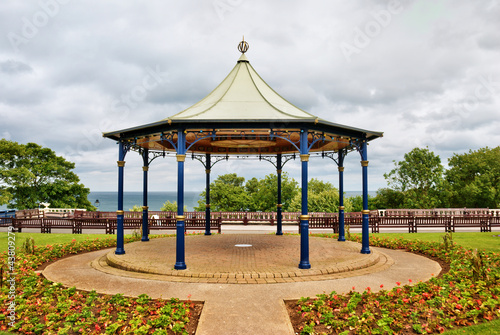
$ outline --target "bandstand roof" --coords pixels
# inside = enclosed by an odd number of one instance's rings
[[[244,52],[249,48],[247,42],[241,42],[246,44],[246,48],[238,47],[242,53],[235,66],[225,79],[209,94],[197,103],[181,112],[156,122],[122,130],[104,133],[103,136],[119,141],[131,141],[135,146],[157,151],[176,151],[171,143],[176,141],[176,133],[181,130],[185,132],[187,143],[195,143],[189,147],[189,151],[197,153],[230,154],[261,154],[294,153],[298,149],[290,142],[298,142],[301,129],[308,129],[310,143],[314,143],[309,151],[335,151],[352,146],[352,140],[371,140],[383,136],[383,133],[356,128],[333,123],[319,118],[293,105],[278,94],[262,79],[251,65]],[[317,140],[318,136],[322,138],[321,142]]]

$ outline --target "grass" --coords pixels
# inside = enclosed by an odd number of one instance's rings
[[[116,235],[94,234],[68,234],[64,233],[56,234],[28,233],[15,233],[15,240],[17,248],[21,247],[26,238],[33,238],[36,246],[42,246],[56,244],[61,244],[70,242],[75,239],[78,242],[86,240],[103,239],[108,238],[112,239],[116,239]],[[6,251],[8,247],[8,232],[0,232],[0,253]]]
[[[500,334],[500,320],[494,320],[494,321],[467,327],[454,330],[445,332],[442,334],[451,335],[474,335],[478,334],[485,335],[496,335]]]
[[[500,233],[496,232],[459,232],[455,233],[452,233],[453,241],[459,245],[468,248],[488,251],[493,252],[500,252]],[[375,236],[393,238],[398,238],[400,237],[407,240],[417,240],[442,243],[443,241],[442,237],[446,234],[444,233],[382,233],[372,234]]]

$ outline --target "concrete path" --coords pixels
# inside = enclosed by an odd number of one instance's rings
[[[362,291],[369,287],[374,291],[379,290],[382,284],[386,290],[396,286],[396,282],[409,283],[409,278],[414,283],[427,280],[438,275],[441,270],[439,264],[424,257],[401,251],[376,248],[371,250],[380,255],[380,261],[370,267],[334,274],[335,278],[324,277],[323,280],[309,280],[303,276],[301,281],[267,284],[241,284],[173,281],[171,276],[147,273],[134,273],[108,266],[106,255],[114,249],[102,250],[66,258],[49,265],[42,273],[50,281],[59,282],[68,287],[74,286],[83,290],[95,290],[100,293],[113,294],[121,293],[128,296],[137,296],[144,293],[154,298],[168,298],[175,297],[183,300],[204,301],[205,303],[196,334],[200,335],[277,334],[294,334],[282,300],[295,299],[305,296],[313,297],[317,294],[334,292],[341,293],[347,292],[354,287],[358,291]],[[126,251],[131,245],[126,245]]]

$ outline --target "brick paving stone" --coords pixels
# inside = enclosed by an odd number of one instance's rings
[[[298,269],[300,254],[300,236],[250,235],[243,235],[186,236],[186,246],[187,270],[176,270],[172,267],[176,260],[176,255],[170,251],[175,250],[175,238],[152,239],[147,244],[139,242],[132,243],[127,245],[127,253],[123,255],[115,255],[112,251],[106,256],[107,262],[110,266],[134,272],[140,272],[161,275],[174,281],[216,283],[254,283],[299,282],[310,280],[327,280],[333,274],[341,274],[345,272],[355,272],[366,267],[370,271],[375,270],[382,262],[378,253],[372,254],[360,254],[359,245],[351,242],[339,242],[333,239],[310,237],[310,251],[311,269]],[[249,244],[253,247],[240,248],[234,246],[238,244]]]

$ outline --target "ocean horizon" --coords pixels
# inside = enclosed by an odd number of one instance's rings
[[[99,199],[99,211],[117,211],[117,191],[113,192],[90,192],[88,198],[91,203],[95,205],[95,201]],[[150,211],[159,211],[164,203],[168,201],[172,202],[177,201],[177,192],[148,192],[148,206]],[[142,206],[143,200],[143,196],[142,192],[124,192],[124,210],[126,211],[130,209],[135,205]],[[198,192],[190,192],[186,191],[184,197],[184,201],[188,211],[193,211],[194,207],[198,205],[198,200],[201,199]],[[362,195],[362,191],[345,191],[345,198]],[[375,196],[377,192],[369,192],[370,196]]]
[[[91,191],[87,197],[91,204],[96,205],[96,200],[99,200],[98,211],[117,211],[117,191]],[[164,203],[168,201],[172,202],[177,201],[177,192],[148,192],[148,206],[150,211],[159,211]],[[127,211],[133,208],[134,205],[142,206],[143,202],[143,194],[139,191],[134,192],[124,192],[124,210]],[[188,211],[193,211],[194,207],[198,205],[198,200],[201,198],[198,192],[190,191],[186,191],[184,197],[184,201]],[[345,191],[345,198],[362,195],[362,191]],[[369,196],[376,196],[376,191],[370,191]],[[7,206],[5,205],[0,206],[0,210],[7,210]]]

